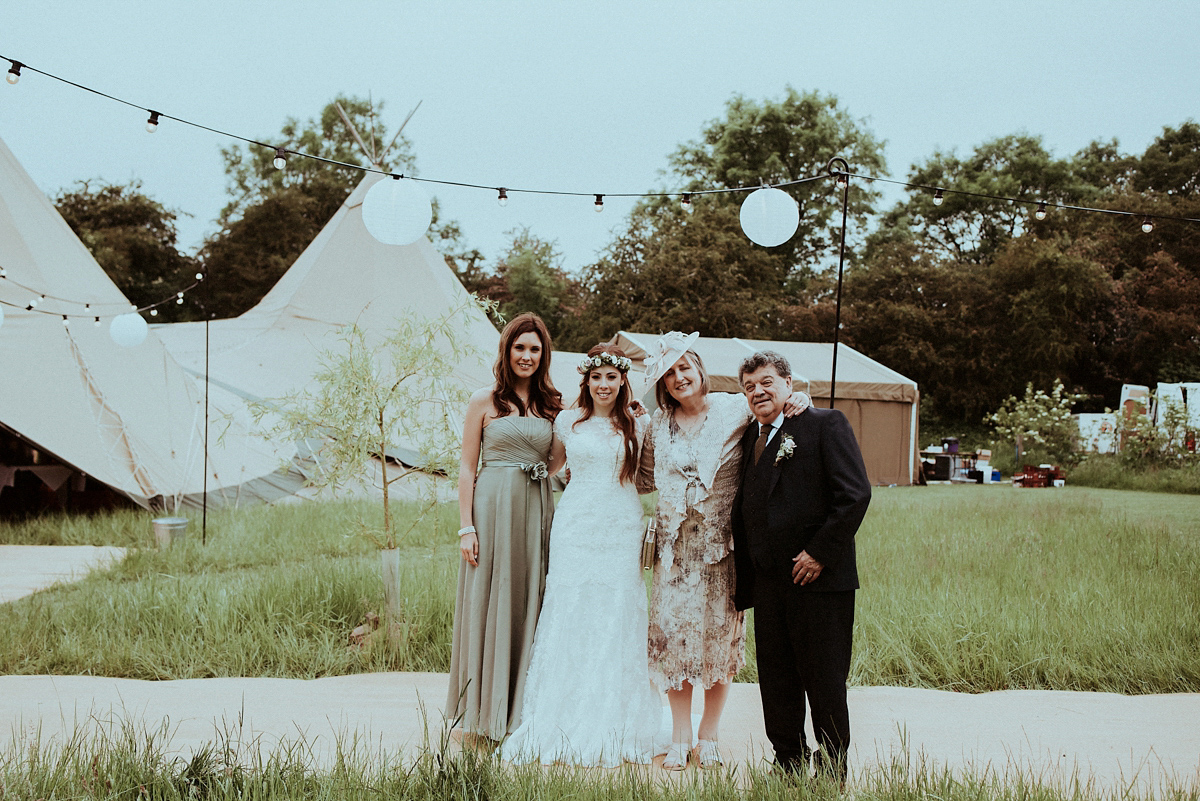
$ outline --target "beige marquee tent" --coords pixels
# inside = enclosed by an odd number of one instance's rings
[[[916,383],[845,345],[839,345],[835,407],[847,415],[859,442],[870,480],[877,485],[910,485],[918,479],[918,421],[919,395]],[[830,397],[833,348],[831,343],[789,342],[731,338],[700,337],[694,346],[706,365],[713,391],[738,392],[738,368],[743,358],[758,350],[774,350],[786,357],[792,367],[794,387],[810,394],[816,406],[827,406]],[[612,339],[640,366],[658,335],[621,331]]]

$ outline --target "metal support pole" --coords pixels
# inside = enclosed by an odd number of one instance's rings
[[[848,162],[840,157],[835,157],[829,161],[827,168],[829,173],[843,182],[842,214],[840,244],[838,275],[836,294],[836,306],[833,356],[832,361],[829,408],[833,409],[836,396],[836,376],[841,324],[841,304],[845,250],[846,229],[847,225],[849,180],[848,169]]]
[[[207,488],[209,445],[209,367],[210,349],[209,326],[211,315],[205,304],[202,308],[205,316],[205,366],[204,375],[205,383],[204,406],[204,445],[202,499],[202,546],[206,545],[207,523]],[[205,294],[211,296],[206,283]],[[207,279],[207,272],[205,268],[205,276]]]

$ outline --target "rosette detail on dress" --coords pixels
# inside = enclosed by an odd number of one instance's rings
[[[519,465],[522,470],[528,474],[531,480],[536,481],[540,481],[549,477],[548,467],[545,462],[537,462],[535,463],[523,463]]]

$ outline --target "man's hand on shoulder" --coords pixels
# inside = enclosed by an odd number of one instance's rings
[[[817,579],[823,569],[823,565],[815,560],[804,550],[793,559],[794,565],[792,570],[793,584],[798,583],[803,586]]]

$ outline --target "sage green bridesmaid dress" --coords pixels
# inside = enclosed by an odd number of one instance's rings
[[[464,731],[499,741],[516,726],[545,583],[553,502],[550,482],[536,466],[547,462],[554,431],[551,420],[511,415],[493,420],[483,428],[480,466],[474,492],[473,519],[479,540],[478,567],[473,567],[464,559],[460,560],[446,713],[448,721],[459,721]]]

